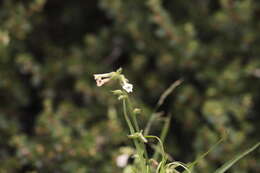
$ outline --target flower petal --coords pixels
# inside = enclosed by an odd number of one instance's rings
[[[133,85],[129,83],[125,82],[122,87],[124,87],[122,88],[128,92],[128,93],[133,91]]]

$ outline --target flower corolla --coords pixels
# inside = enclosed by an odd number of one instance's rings
[[[96,81],[97,86],[100,87],[112,80],[119,80],[121,87],[128,93],[133,92],[133,85],[129,83],[127,78],[122,74],[121,75],[122,69],[120,68],[115,72],[113,72],[101,74],[94,74],[94,78]]]

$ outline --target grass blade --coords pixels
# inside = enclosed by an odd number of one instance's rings
[[[174,82],[164,91],[160,97],[160,98],[157,103],[149,120],[144,131],[144,134],[147,135],[148,135],[149,132],[151,127],[155,121],[157,117],[158,117],[162,114],[161,112],[159,113],[156,112],[158,108],[162,105],[167,97],[173,92],[176,87],[180,85],[180,84],[184,81],[180,79]]]
[[[216,170],[214,173],[224,173],[226,171],[238,161],[243,158],[243,157],[247,155],[253,151],[260,146],[260,142],[258,142],[258,143],[251,147],[245,151],[239,154],[235,157]]]
[[[226,138],[224,137],[220,137],[222,138],[218,140],[214,145],[210,147],[210,149],[198,157],[194,162],[190,163],[188,167],[191,168],[195,165],[201,160],[204,158],[214,149],[222,142],[224,142],[222,141]]]
[[[144,131],[144,135],[148,135],[150,130],[152,126],[155,121],[156,120],[164,114],[163,112],[156,112],[158,113],[153,113],[150,118],[146,126]]]
[[[171,116],[168,116],[165,120],[163,128],[161,133],[160,138],[162,142],[163,143],[164,143],[166,136],[168,132],[170,126]],[[156,160],[158,160],[159,155],[159,151],[157,150],[158,146],[158,143],[154,154],[152,158]]]
[[[164,102],[167,97],[171,94],[173,90],[183,82],[183,80],[178,80],[176,81],[172,84],[171,85],[168,89],[166,89],[160,97],[159,101],[157,102],[156,109],[160,107]]]

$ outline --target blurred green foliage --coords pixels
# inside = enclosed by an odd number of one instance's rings
[[[246,0],[198,0],[194,1],[182,0],[101,0],[91,1],[79,0],[75,1],[65,0],[7,0],[0,2],[0,158],[0,173],[27,172],[65,172],[90,173],[100,172],[104,173],[123,172],[116,165],[115,160],[124,146],[132,145],[126,136],[127,130],[122,119],[122,111],[115,98],[111,97],[109,86],[101,90],[96,87],[92,74],[112,71],[122,66],[134,87],[135,104],[143,107],[142,124],[148,120],[160,94],[173,82],[181,78],[185,81],[165,102],[159,109],[173,116],[170,130],[165,145],[166,150],[174,159],[186,162],[190,162],[210,148],[226,130],[229,134],[228,140],[218,147],[203,160],[199,162],[194,172],[209,173],[231,158],[238,152],[259,141],[260,111],[260,33],[260,1]],[[257,151],[239,162],[228,172],[237,173],[255,173],[260,171],[259,156]],[[161,126],[159,122],[153,129],[152,133],[158,135]]]

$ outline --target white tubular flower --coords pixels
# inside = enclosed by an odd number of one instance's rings
[[[110,81],[111,78],[107,78],[103,79],[96,79],[97,86],[99,87]]]
[[[124,90],[126,90],[128,93],[133,92],[133,85],[129,83],[125,82],[124,82],[122,86]]]
[[[113,74],[113,72],[109,73],[99,74],[94,74],[94,78],[96,81],[97,86],[99,87],[110,81]]]
[[[118,80],[120,83],[122,87],[125,91],[129,93],[132,92],[133,92],[133,85],[129,83],[128,84],[128,79],[122,74],[120,73],[122,73],[122,69],[120,67],[117,71],[108,73],[100,74],[94,74],[94,78],[96,81],[96,83],[98,87],[103,86],[103,85],[111,80]]]
[[[95,80],[105,78],[110,78],[112,76],[113,72],[109,72],[111,73],[98,74],[94,74],[94,78]]]

